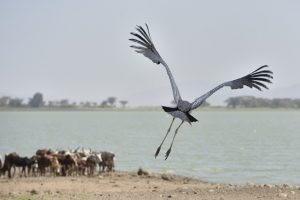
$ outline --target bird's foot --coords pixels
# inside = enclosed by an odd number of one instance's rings
[[[155,155],[155,159],[157,157],[160,151],[161,147],[162,146],[159,146],[156,151]]]
[[[166,161],[171,151],[171,148],[169,148],[165,155],[165,159]]]

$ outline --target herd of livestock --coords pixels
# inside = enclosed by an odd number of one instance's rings
[[[0,158],[0,177],[7,174],[10,179],[15,175],[16,168],[19,168],[20,176],[38,176],[36,175],[44,176],[47,174],[53,176],[75,176],[82,175],[93,176],[98,168],[99,172],[108,171],[106,172],[114,171],[114,161],[115,155],[110,152],[98,152],[94,151],[85,149],[78,149],[67,151],[53,151],[50,149],[40,149],[36,151],[36,154],[29,158],[20,156],[16,152],[10,153],[5,155],[3,163]]]

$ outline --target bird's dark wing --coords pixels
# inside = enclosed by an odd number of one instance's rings
[[[195,109],[201,105],[204,101],[214,93],[220,89],[225,86],[230,86],[231,89],[240,89],[244,87],[242,86],[246,86],[250,88],[255,88],[261,91],[263,87],[264,88],[267,89],[269,88],[264,84],[267,83],[272,83],[270,79],[273,79],[273,75],[272,77],[273,72],[264,68],[268,67],[269,66],[265,65],[261,67],[260,67],[251,73],[241,78],[223,83],[211,90],[205,94],[198,98],[192,103],[191,110]]]
[[[180,99],[181,101],[181,97],[177,86],[170,70],[168,66],[159,54],[155,47],[153,42],[152,41],[149,30],[148,26],[146,23],[147,33],[141,26],[137,26],[136,29],[138,33],[131,32],[130,34],[136,37],[129,40],[138,44],[139,45],[135,45],[129,46],[133,48],[134,48],[137,53],[141,53],[152,61],[157,64],[162,64],[165,68],[169,77],[171,83],[174,99],[177,104]]]

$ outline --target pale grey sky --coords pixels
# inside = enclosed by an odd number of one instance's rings
[[[300,14],[300,1],[264,0],[242,1],[238,0],[218,1],[141,1],[76,1],[72,0],[30,1],[1,1],[0,3],[0,95],[9,95],[26,99],[38,91],[43,93],[46,100],[57,100],[65,98],[78,102],[88,100],[100,102],[110,96],[116,96],[120,100],[128,100],[131,105],[169,105],[172,98],[170,83],[163,67],[155,65],[145,57],[130,50],[130,32],[134,31],[135,25],[142,25],[148,23],[153,41],[163,58],[169,64],[183,98],[191,101],[222,82],[238,78],[267,63],[274,72],[274,80],[269,91],[261,92],[249,89],[238,90],[223,89],[207,100],[214,104],[221,104],[228,96],[249,95],[265,97],[285,97],[300,98],[300,28],[299,24]]]

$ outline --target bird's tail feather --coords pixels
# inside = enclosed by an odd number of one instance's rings
[[[192,122],[197,122],[198,120],[191,115],[192,114],[186,113],[187,116],[191,123]]]
[[[170,107],[162,106],[163,110],[168,113],[169,112],[177,111],[179,109],[176,107],[174,108]]]

